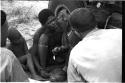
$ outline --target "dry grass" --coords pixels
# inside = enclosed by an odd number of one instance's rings
[[[40,24],[38,20],[38,16],[37,18],[39,12],[43,9],[48,7],[47,1],[21,1],[17,0],[19,1],[11,0],[12,1],[8,0],[10,1],[1,1],[1,9],[5,11],[7,14],[7,18],[9,25],[10,28],[17,28],[23,36],[25,39],[29,48],[30,47],[32,46],[32,39],[35,32],[38,28],[40,28],[41,25]]]

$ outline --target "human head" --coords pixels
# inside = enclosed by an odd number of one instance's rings
[[[1,47],[7,46],[6,45],[6,40],[8,33],[7,35],[8,29],[8,25],[6,20],[6,16],[7,16],[5,12],[2,10],[1,11]]]
[[[113,13],[110,18],[107,25],[116,27],[121,28],[122,28],[122,15],[118,13]]]
[[[111,14],[106,10],[101,8],[98,8],[92,11],[92,12],[95,17],[98,27],[99,28],[103,29],[105,25],[107,17]]]
[[[70,18],[70,22],[74,29],[79,32],[82,32],[95,28],[96,24],[95,18],[91,11],[87,8],[78,8],[74,10],[73,10],[70,15],[69,20]]]
[[[57,7],[55,11],[55,15],[57,18],[57,23],[58,27],[57,31],[61,31],[59,30],[64,31],[69,31],[70,28],[68,20],[69,20],[68,17],[69,19],[70,12],[68,8],[64,5],[61,5],[57,6]]]
[[[16,44],[20,42],[19,40],[23,37],[22,36],[18,30],[14,28],[9,28],[8,31],[8,38],[11,42],[12,44]]]
[[[45,24],[50,16],[54,16],[54,13],[49,9],[44,9],[40,11],[38,15],[39,22],[43,25]]]

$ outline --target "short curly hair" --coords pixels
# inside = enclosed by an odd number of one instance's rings
[[[54,13],[49,9],[44,9],[40,11],[38,15],[39,21],[43,26],[47,21],[50,16],[54,16]]]
[[[5,22],[6,20],[6,14],[2,9],[1,11],[1,25],[2,27]]]
[[[70,19],[69,17],[70,22],[74,29],[79,30],[81,32],[91,29],[95,28],[96,24],[97,24],[94,16],[92,12],[87,8],[78,8],[74,10],[73,10],[71,14],[70,15]]]

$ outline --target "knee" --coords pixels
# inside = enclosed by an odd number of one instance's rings
[[[37,31],[34,35],[33,40],[33,44],[38,44],[39,39],[39,35],[40,35]]]
[[[39,41],[39,45],[48,45],[48,39],[47,35],[43,34],[42,36],[41,34]]]

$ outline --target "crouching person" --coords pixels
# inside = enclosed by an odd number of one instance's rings
[[[6,19],[6,14],[2,9],[1,11],[1,43],[0,52],[1,50],[0,55],[0,81],[3,82],[28,82],[28,77],[23,70],[23,69],[20,63],[15,56],[12,51],[11,51],[4,47],[6,47],[6,41],[8,29],[8,25]]]
[[[68,69],[67,73],[68,75],[68,81],[71,82],[121,82],[122,68],[121,63],[122,65],[122,30],[120,29],[96,29],[96,24],[95,19],[93,15],[88,9],[84,8],[80,8],[75,10],[71,13],[70,18],[71,23],[75,30],[77,30],[81,36],[82,40],[73,48],[70,54]]]

